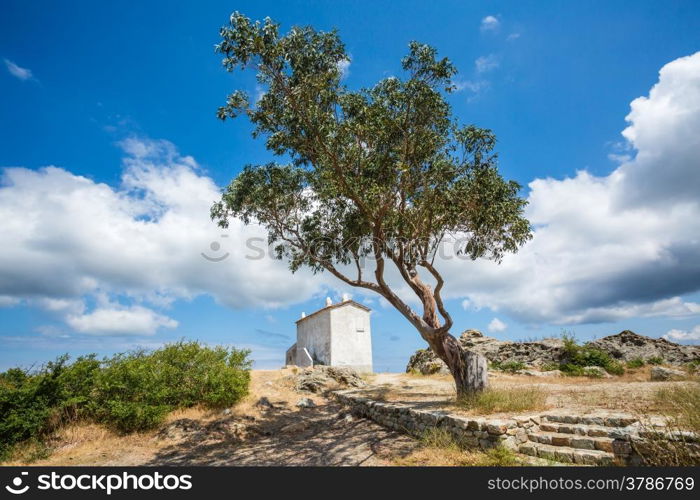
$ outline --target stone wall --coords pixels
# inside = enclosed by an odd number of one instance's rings
[[[372,400],[352,389],[334,392],[337,401],[349,408],[354,415],[367,418],[387,428],[419,437],[430,429],[444,429],[460,444],[465,447],[486,450],[500,446],[524,454],[555,461],[585,465],[640,464],[640,458],[634,452],[630,442],[639,440],[637,419],[628,415],[604,414],[581,415],[550,412],[543,414],[520,415],[501,419],[459,416],[445,411],[421,409],[418,402],[412,406],[407,404]]]
[[[419,437],[423,435],[428,429],[435,428],[445,429],[459,442],[467,446],[483,449],[490,449],[500,445],[515,450],[519,444],[528,441],[527,430],[539,425],[539,416],[495,420],[451,415],[443,411],[424,410],[397,403],[377,401],[354,394],[350,391],[338,391],[334,393],[338,401],[349,407],[353,414],[370,419],[385,427]]]

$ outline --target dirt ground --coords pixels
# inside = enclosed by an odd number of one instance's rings
[[[147,465],[275,465],[300,466],[329,465],[375,466],[392,465],[396,458],[407,455],[418,446],[417,441],[404,435],[390,431],[369,421],[345,415],[339,405],[319,395],[295,392],[289,379],[292,370],[256,370],[252,372],[251,394],[230,411],[204,411],[196,408],[174,412],[160,431],[122,436],[96,425],[72,426],[61,431],[52,444],[53,450],[48,458],[30,463],[37,466],[88,465],[108,466]],[[317,404],[311,408],[297,408],[296,403],[303,398],[309,398]],[[261,397],[267,397],[273,408],[256,405]],[[26,465],[26,460],[18,459],[5,465]]]
[[[654,396],[659,389],[692,382],[650,382],[649,366],[634,370],[628,370],[623,376],[606,379],[593,379],[585,377],[537,377],[521,375],[512,375],[500,372],[489,372],[490,386],[499,389],[526,387],[537,387],[546,394],[546,409],[569,409],[575,412],[584,413],[600,410],[611,410],[636,414],[655,414],[657,402]],[[451,413],[464,414],[474,414],[455,405],[454,388],[451,377],[446,375],[423,376],[393,373],[384,373],[373,376],[371,385],[365,390],[366,395],[388,401],[409,403],[428,409],[448,409]]]
[[[97,425],[75,425],[62,430],[50,443],[51,453],[47,459],[31,461],[31,465],[271,465],[331,465],[378,466],[414,463],[421,460],[421,443],[413,438],[388,430],[365,419],[358,419],[346,414],[338,404],[320,395],[295,392],[290,369],[252,372],[251,394],[231,410],[207,411],[195,408],[174,412],[159,431],[121,435]],[[602,408],[653,413],[653,394],[659,388],[673,383],[648,382],[648,372],[643,370],[606,381],[567,377],[548,379],[494,373],[491,377],[492,387],[538,386],[547,393],[547,408],[569,408],[584,412]],[[405,374],[376,374],[368,378],[367,394],[388,401],[403,401],[433,409],[447,409],[456,413],[463,411],[455,406],[452,382],[448,376],[416,376]],[[310,409],[295,406],[301,398],[310,398],[316,405]],[[10,465],[25,465],[31,460],[18,456]],[[258,404],[265,397],[269,404]]]

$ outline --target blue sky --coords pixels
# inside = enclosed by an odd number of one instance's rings
[[[258,367],[277,367],[294,336],[294,319],[321,306],[326,295],[336,298],[348,291],[374,309],[372,324],[376,370],[402,370],[410,354],[423,343],[405,320],[377,300],[342,288],[328,276],[289,275],[279,262],[246,259],[245,240],[261,234],[237,227],[225,236],[207,221],[206,206],[244,164],[271,160],[260,141],[252,140],[246,120],[218,122],[214,111],[235,88],[256,92],[253,75],[225,74],[213,49],[220,27],[236,9],[255,19],[272,16],[285,30],[297,23],[338,30],[352,59],[344,84],[356,89],[397,73],[409,40],[430,43],[457,65],[459,91],[449,98],[459,120],[494,129],[498,139],[501,171],[524,186],[537,236],[529,247],[496,269],[486,263],[447,262],[449,306],[455,318],[455,333],[471,327],[508,340],[541,337],[572,328],[582,340],[627,330],[689,342],[700,340],[700,249],[698,220],[700,109],[700,5],[696,2],[318,2],[51,2],[5,1],[0,26],[0,89],[4,98],[0,111],[0,215],[0,369],[42,362],[63,352],[103,354],[185,337],[252,347]],[[232,257],[216,264],[200,257],[214,240]]]

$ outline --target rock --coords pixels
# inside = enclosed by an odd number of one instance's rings
[[[194,434],[201,433],[203,430],[203,426],[197,421],[192,419],[185,418],[174,421],[164,427],[158,432],[157,437],[161,439],[182,440]]]
[[[677,380],[681,380],[685,379],[687,374],[681,370],[673,369],[665,367],[658,366],[654,366],[651,370],[650,377],[651,381],[662,381]]]
[[[308,428],[309,424],[305,421],[301,421],[292,423],[288,425],[281,428],[279,432],[286,433],[297,433],[302,432]]]
[[[295,377],[295,390],[300,391],[319,393],[327,389],[332,385],[339,385],[345,387],[362,387],[367,384],[354,370],[344,367],[336,367],[320,365],[304,371]]]
[[[447,365],[441,360],[429,349],[419,349],[411,357],[407,366],[406,373],[417,372],[423,375],[439,374],[445,374],[449,373]]]
[[[565,361],[566,354],[563,341],[557,338],[552,338],[526,342],[501,341],[484,335],[477,330],[470,329],[463,332],[458,340],[462,347],[485,356],[489,361],[498,363],[519,362],[531,367],[540,367],[547,364],[558,364]],[[682,345],[673,343],[661,338],[657,339],[644,336],[626,330],[618,334],[602,338],[587,344],[608,354],[617,360],[624,361],[640,358],[646,360],[659,357],[669,364],[685,364],[700,359],[700,346]],[[406,368],[406,372],[416,372],[426,375],[438,373],[449,373],[446,365],[429,349],[420,349],[411,357]]]
[[[646,360],[650,358],[661,358],[666,362],[672,364],[683,364],[700,359],[700,346],[681,345],[670,342],[662,338],[652,338],[640,335],[626,329],[619,334],[606,337],[590,342],[590,346],[595,347],[622,361],[627,361],[640,358]]]
[[[538,377],[560,377],[564,374],[559,370],[541,371],[528,369],[526,370],[520,370],[516,372],[516,374],[523,375]]]
[[[231,414],[232,413],[230,408],[226,408],[222,412],[221,411],[222,415],[227,416]]]
[[[255,406],[261,409],[273,409],[274,405],[270,402],[268,398],[263,396],[255,403]]]
[[[612,378],[612,376],[603,368],[599,366],[588,366],[583,368],[583,374],[588,377],[597,378]]]
[[[304,408],[312,408],[316,406],[316,405],[312,399],[308,398],[301,398],[296,404],[297,407]]]

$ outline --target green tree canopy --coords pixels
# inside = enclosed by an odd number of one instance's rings
[[[452,320],[440,297],[444,281],[435,265],[436,251],[446,237],[460,242],[458,251],[474,260],[482,257],[500,261],[506,252],[514,252],[531,237],[529,222],[522,216],[526,202],[518,195],[520,187],[516,182],[504,180],[497,171],[496,139],[492,131],[458,123],[446,98],[455,88],[452,79],[457,70],[447,58],[438,58],[436,49],[413,41],[401,63],[404,74],[383,79],[372,87],[351,91],[342,82],[341,64],[350,59],[336,31],[324,32],[308,27],[294,27],[285,35],[279,34],[279,25],[267,18],[261,23],[234,12],[229,25],[220,30],[222,41],[216,48],[227,71],[252,68],[265,92],[254,103],[242,89],[232,93],[217,114],[223,120],[245,114],[255,126],[253,136],[265,138],[267,149],[289,162],[246,166],[211,209],[211,216],[224,228],[232,217],[263,225],[268,230],[269,240],[279,258],[288,260],[292,272],[305,265],[315,272],[328,271],[346,283],[380,293],[414,325],[440,357]],[[416,312],[392,290],[385,278],[386,264],[392,264],[421,301],[423,312]],[[362,268],[366,258],[374,261],[373,273]]]

